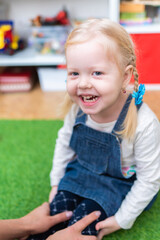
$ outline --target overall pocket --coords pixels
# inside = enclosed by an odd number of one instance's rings
[[[93,172],[98,174],[102,174],[106,173],[107,169],[108,163],[110,156],[109,146],[106,144],[101,143],[87,136],[84,138],[83,139],[80,135],[77,140],[77,145],[78,145],[76,153],[77,153],[77,158],[80,164],[84,167]]]

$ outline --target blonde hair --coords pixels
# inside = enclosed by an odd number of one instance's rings
[[[120,54],[115,54],[115,59],[119,70],[123,73],[125,68],[130,65],[133,67],[134,85],[134,91],[138,92],[138,75],[136,67],[136,61],[135,48],[133,43],[129,35],[124,28],[117,23],[113,22],[108,19],[91,19],[84,22],[78,26],[70,33],[66,42],[65,49],[66,51],[69,46],[78,44],[82,43],[99,36],[103,37],[103,43],[105,47],[108,51],[112,51],[112,48],[107,45],[108,43],[106,40],[110,39],[111,41],[116,43]],[[126,139],[131,140],[134,136],[137,124],[137,109],[135,105],[135,101],[136,100],[132,99],[129,107],[128,112],[122,126],[121,131],[117,133]],[[67,113],[72,103],[70,98],[67,93],[65,100],[64,107],[64,112]]]

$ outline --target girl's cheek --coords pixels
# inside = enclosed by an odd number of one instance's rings
[[[68,90],[72,90],[76,88],[76,82],[74,81],[68,81],[67,84],[67,88]]]
[[[72,95],[75,90],[75,88],[70,84],[68,84],[67,87],[67,91],[69,95]]]
[[[67,86],[66,84],[67,91],[70,89],[71,85],[69,80],[67,80]]]

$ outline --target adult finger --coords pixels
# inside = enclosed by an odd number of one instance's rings
[[[33,212],[35,213],[36,212],[40,213],[41,211],[41,213],[50,215],[50,210],[49,203],[47,202],[45,202],[43,203],[32,211]]]
[[[25,240],[30,236],[26,236],[26,237],[19,238],[18,240]]]
[[[73,214],[73,212],[71,211],[65,211],[67,212],[63,212],[50,217],[51,221],[51,224],[54,225],[58,224],[59,223],[67,220],[70,219]]]
[[[90,224],[98,218],[101,214],[101,212],[99,211],[95,211],[90,214],[86,216],[73,225],[76,230],[81,232],[83,229],[84,229]]]
[[[93,236],[84,236],[86,235],[83,236],[82,234],[81,239],[82,240],[97,240],[97,237]]]
[[[37,209],[40,208],[41,208],[49,212],[49,203],[47,202],[42,203],[39,207],[38,205]]]

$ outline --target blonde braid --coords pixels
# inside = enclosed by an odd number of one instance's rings
[[[122,130],[119,132],[117,133],[119,134],[124,138],[128,139],[129,141],[132,140],[133,140],[137,125],[137,109],[135,104],[135,100],[134,97],[131,101],[127,114],[122,126]],[[134,85],[134,91],[137,92],[138,90],[139,83],[138,82],[138,77],[139,79],[138,73],[136,67],[136,58],[135,54],[134,54],[131,59],[130,63],[127,65],[132,65],[133,67]]]
[[[139,81],[139,77],[136,67],[136,57],[133,57],[132,60],[133,69],[134,83],[134,91],[137,92],[138,90],[139,83],[138,79]]]

